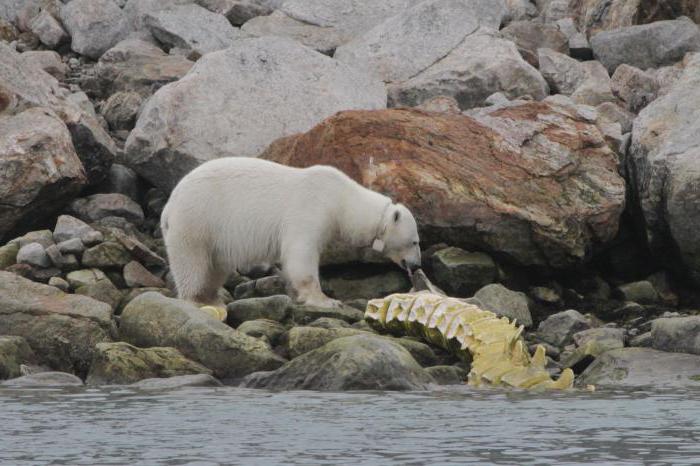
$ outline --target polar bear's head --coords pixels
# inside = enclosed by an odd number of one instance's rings
[[[380,248],[374,248],[380,250],[383,254],[394,262],[410,272],[414,271],[421,267],[421,257],[419,243],[419,239],[416,221],[410,211],[403,204],[392,204],[385,210],[382,222],[382,229],[378,237]]]

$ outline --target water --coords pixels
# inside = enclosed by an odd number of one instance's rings
[[[458,387],[427,393],[363,393],[271,392],[233,388],[192,388],[160,393],[139,392],[125,387],[60,390],[0,390],[0,465],[93,465],[342,464],[359,465],[382,464],[412,465],[469,464],[674,464],[700,464],[700,391],[610,391],[538,394]]]

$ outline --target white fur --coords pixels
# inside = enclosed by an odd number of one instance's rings
[[[375,239],[381,240],[386,255],[404,267],[414,268],[421,264],[416,223],[410,212],[402,205],[392,204],[388,197],[364,188],[334,167],[321,166],[299,169],[253,158],[224,158],[207,162],[186,175],[175,188],[163,211],[161,224],[171,268],[180,298],[206,304],[219,304],[216,294],[231,272],[248,270],[259,264],[281,262],[283,274],[302,303],[327,306],[339,304],[324,295],[319,284],[318,269],[320,255],[329,241],[343,241],[355,247],[371,247]]]

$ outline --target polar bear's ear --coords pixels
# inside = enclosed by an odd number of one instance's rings
[[[394,211],[393,218],[394,223],[398,223],[398,222],[400,218],[400,209],[399,211],[398,209]]]

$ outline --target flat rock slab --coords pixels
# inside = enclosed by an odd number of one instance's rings
[[[83,381],[78,377],[70,373],[58,372],[42,372],[40,373],[32,374],[8,380],[4,382],[0,383],[0,387],[32,388],[47,387],[83,386]]]

